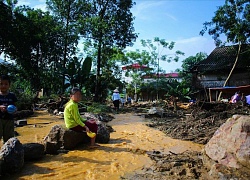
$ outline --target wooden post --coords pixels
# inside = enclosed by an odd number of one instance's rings
[[[209,95],[210,103],[212,100],[211,93],[211,89],[209,87]]]

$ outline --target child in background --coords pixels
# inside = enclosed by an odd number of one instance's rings
[[[95,133],[96,135],[98,127],[95,120],[93,119],[88,120],[81,117],[80,112],[79,114],[78,104],[81,100],[82,96],[81,92],[79,88],[73,88],[71,91],[70,95],[70,99],[69,102],[66,103],[64,111],[64,118],[66,127],[71,130],[78,132],[85,132],[85,130],[88,134],[90,131]],[[99,146],[99,145],[95,143],[96,136],[92,137],[91,138],[90,148],[94,148]]]
[[[17,102],[17,99],[14,93],[10,92],[9,91],[10,86],[11,82],[9,76],[7,75],[1,75],[0,80],[0,140],[3,138],[4,143],[14,136],[14,122],[13,115],[8,113],[7,110],[7,106],[10,105],[15,105],[15,102]]]
[[[231,98],[230,103],[236,103],[241,100],[241,97],[240,92],[236,92]]]
[[[128,105],[131,105],[132,99],[130,96],[128,96],[127,101]]]
[[[121,103],[122,109],[124,107],[125,103],[125,99],[126,98],[122,97],[121,97],[120,101],[121,99]]]

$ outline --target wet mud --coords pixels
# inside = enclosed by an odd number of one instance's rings
[[[92,179],[112,180],[121,179],[128,174],[133,174],[144,169],[149,169],[154,167],[154,160],[150,158],[155,154],[152,152],[160,152],[163,154],[167,154],[171,152],[177,154],[187,151],[191,151],[200,152],[203,146],[188,141],[176,140],[166,136],[164,133],[154,128],[149,127],[145,124],[150,123],[146,119],[139,115],[132,113],[111,114],[115,118],[108,123],[113,129],[113,130],[109,144],[101,144],[101,147],[94,149],[89,149],[87,145],[81,145],[74,150],[56,155],[45,155],[45,157],[38,161],[34,162],[26,162],[21,172],[13,175],[10,175],[0,178],[9,180],[16,179],[28,180],[33,179]],[[17,136],[21,143],[36,142],[40,143],[47,134],[52,126],[56,124],[62,124],[64,123],[62,119],[56,116],[52,116],[45,112],[37,112],[34,117],[29,117],[27,126],[17,127],[16,130],[19,136]]]
[[[197,104],[179,109],[176,113],[166,107],[163,113],[150,114],[146,114],[141,110],[142,115],[147,117],[149,121],[146,126],[159,130],[171,138],[185,140],[205,145],[210,140],[217,129],[229,118],[231,118],[233,114],[250,115],[250,108],[246,106],[242,106],[241,104],[210,103],[206,104]],[[145,168],[140,172],[124,176],[123,179],[130,179],[128,180],[136,179],[140,180],[149,179],[172,179],[176,180],[183,179],[198,179],[205,180],[209,179],[208,170],[202,163],[202,152],[194,151],[186,151],[182,153],[176,153],[170,152],[166,155],[161,151],[154,151],[148,154],[151,159],[154,163],[150,168]],[[230,175],[232,170],[228,169],[224,170],[220,171]],[[140,107],[137,107],[137,111],[139,112]]]
[[[101,148],[88,150],[88,146],[83,145],[72,151],[70,151],[66,154],[60,154],[55,156],[47,155],[41,160],[37,162],[26,162],[22,171],[18,174],[8,176],[2,179],[20,179],[24,180],[33,179],[101,179],[105,180],[122,179],[186,179],[207,179],[208,175],[208,170],[202,165],[202,153],[203,145],[207,143],[221,124],[234,114],[249,114],[249,107],[217,105],[211,107],[201,108],[201,106],[195,106],[187,108],[179,108],[176,113],[169,109],[165,109],[164,113],[159,115],[147,115],[147,107],[135,106],[123,109],[118,114],[112,113],[108,116],[114,118],[106,123],[112,128],[111,138],[109,144],[101,144]],[[46,112],[37,112],[34,116],[28,119],[28,125],[23,127],[16,128],[21,143],[37,142],[41,142],[53,125],[64,123],[62,118],[50,115]]]

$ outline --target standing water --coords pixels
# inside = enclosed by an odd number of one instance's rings
[[[147,156],[146,152],[151,151],[160,151],[164,153],[172,152],[179,153],[189,150],[194,151],[201,151],[203,146],[201,145],[186,141],[177,140],[167,137],[164,133],[145,125],[145,118],[131,114],[116,114],[111,122],[107,123],[112,126],[115,131],[111,133],[111,137],[108,144],[101,144],[101,147],[94,149],[90,149],[85,144],[65,154],[53,155],[47,155],[39,161],[31,162],[26,162],[21,172],[4,178],[9,180],[14,179],[26,180],[37,179],[64,179],[85,180],[83,179],[94,180],[98,179],[105,180],[117,180],[126,174],[132,173],[146,167],[150,167],[152,163],[151,159]],[[48,115],[46,112],[39,112],[38,116],[29,118],[27,126],[15,128],[20,136],[17,137],[21,143],[41,142],[45,136],[49,133],[51,127],[57,124],[64,124],[63,120],[57,117]]]

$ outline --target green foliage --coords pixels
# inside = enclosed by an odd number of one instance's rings
[[[178,50],[176,51],[172,54],[168,54],[167,50],[168,51],[172,51],[174,47],[175,43],[176,42],[168,42],[164,39],[160,39],[159,37],[155,37],[153,41],[148,39],[149,40],[141,40],[141,45],[149,50],[138,51],[140,50],[133,51],[126,53],[126,54],[127,59],[122,63],[129,63],[133,64],[137,63],[140,65],[146,65],[150,68],[141,68],[137,69],[137,68],[133,69],[133,68],[127,70],[126,75],[132,77],[133,80],[132,83],[134,85],[135,93],[139,92],[140,90],[138,86],[142,85],[143,83],[142,75],[146,74],[155,78],[157,83],[151,83],[150,87],[153,84],[155,88],[151,92],[155,91],[157,95],[157,99],[159,99],[159,95],[160,91],[164,92],[164,90],[159,83],[160,77],[158,76],[160,72],[165,72],[161,69],[160,65],[160,61],[165,61],[169,62],[173,61],[177,62],[179,60],[179,56],[184,54],[184,53]],[[149,86],[146,85],[147,92],[149,92]],[[130,92],[131,87],[131,85],[129,88]],[[153,71],[154,73],[151,72]]]
[[[215,41],[217,46],[222,45],[225,43],[231,43],[235,44],[240,43],[249,43],[250,33],[249,35],[250,23],[250,4],[249,0],[226,0],[224,5],[219,7],[218,9],[215,13],[215,15],[210,22],[205,22],[203,28],[200,33],[202,36],[208,30],[208,34],[212,36]],[[226,42],[223,43],[220,37],[221,37],[222,34],[226,36],[227,37]]]
[[[172,97],[177,98],[182,101],[186,101],[192,98],[190,96],[192,92],[191,89],[192,88],[187,87],[187,86],[184,82],[180,82],[174,81],[173,83],[169,84],[167,84],[167,93],[165,95],[167,98]]]
[[[156,67],[157,67],[157,71],[158,73],[160,69],[159,64],[160,60],[163,61],[171,62],[172,61],[178,62],[179,58],[180,55],[184,55],[184,53],[178,50],[173,53],[169,54],[169,53],[165,51],[169,50],[172,51],[174,47],[175,43],[176,42],[168,42],[164,39],[160,39],[159,37],[155,37],[153,41],[148,39],[149,40],[141,40],[141,42],[142,46],[148,48],[151,58],[151,64]]]
[[[179,75],[183,78],[183,82],[184,80],[185,82],[189,87],[193,87],[193,80],[192,78],[193,74],[192,74],[194,70],[193,68],[194,68],[196,64],[203,60],[207,58],[207,54],[205,53],[199,52],[201,53],[198,53],[194,56],[189,56],[188,58],[184,59],[182,65],[182,69],[179,73]]]
[[[98,103],[93,103],[93,104],[87,107],[87,111],[90,112],[97,114],[105,112],[110,112],[110,107],[109,106]]]
[[[19,7],[5,5],[3,9],[7,10],[10,16],[8,16],[10,23],[4,23],[2,27],[6,28],[7,33],[0,31],[0,37],[5,40],[0,42],[1,51],[4,51],[5,55],[15,61],[15,65],[19,68],[19,72],[21,76],[25,79],[29,80],[33,89],[39,89],[43,87],[49,83],[46,82],[50,82],[50,89],[58,89],[58,87],[51,87],[51,81],[53,86],[58,80],[59,74],[60,73],[56,74],[55,70],[60,54],[59,48],[61,43],[59,37],[62,33],[58,27],[57,29],[59,23],[51,15],[40,10],[35,10],[25,6]],[[4,17],[3,19],[8,18]]]
[[[14,92],[18,100],[16,103],[18,110],[22,110],[29,109],[29,111],[32,107],[32,106],[34,95],[32,92],[31,88],[30,83],[24,80],[22,81],[19,79],[18,78],[15,82],[11,83],[11,91]]]
[[[79,86],[80,88],[80,90],[83,86],[90,73],[92,63],[92,59],[90,57],[86,57],[84,61],[83,62],[79,61],[77,57],[74,57],[73,59],[66,64],[65,72],[66,80],[69,81],[69,85],[66,87],[74,87]]]
[[[212,35],[213,39],[214,39],[217,46],[225,45],[227,43],[234,44],[238,44],[238,50],[237,55],[235,59],[235,61],[228,76],[223,85],[223,87],[227,85],[228,82],[231,77],[234,70],[238,61],[240,52],[241,52],[241,45],[250,42],[250,35],[249,31],[250,27],[250,4],[249,0],[226,0],[224,5],[218,8],[218,9],[215,13],[215,15],[210,22],[206,22],[204,23],[204,27],[200,33],[202,36],[207,30],[209,35]],[[226,40],[224,43],[219,36],[224,35],[226,36]],[[222,93],[221,91],[218,98],[219,100]]]
[[[97,56],[96,62],[96,66],[95,95],[95,101],[100,101],[101,74],[102,68],[105,67],[106,63],[110,56],[106,57],[106,50],[110,50],[114,48],[119,48],[123,49],[132,44],[138,36],[134,33],[133,22],[134,19],[131,12],[131,9],[134,3],[130,0],[123,1],[109,0],[105,0],[103,1],[88,1],[88,8],[86,17],[81,19],[82,23],[81,33],[87,40],[96,50]]]

